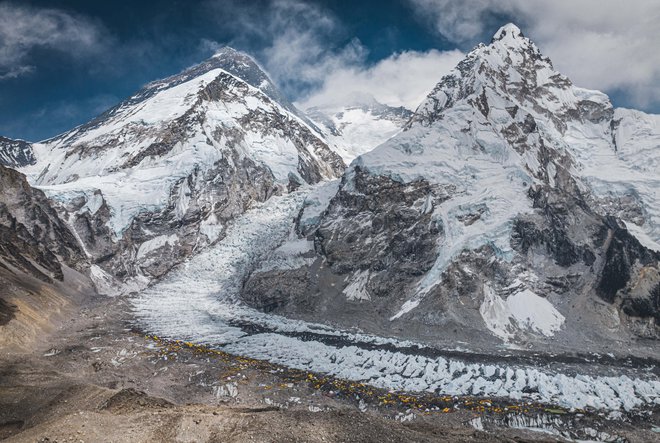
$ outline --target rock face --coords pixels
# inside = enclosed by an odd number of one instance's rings
[[[11,273],[22,272],[46,282],[63,279],[62,265],[82,270],[86,264],[86,258],[77,240],[67,225],[57,214],[42,191],[32,188],[28,183],[24,175],[12,169],[0,165],[0,267]]]
[[[149,84],[136,94],[87,124],[34,146],[37,163],[22,170],[56,203],[59,212],[70,214],[70,222],[96,266],[95,273],[103,280],[108,280],[108,274],[140,285],[159,276],[198,249],[222,237],[226,223],[254,203],[296,188],[340,175],[345,167],[342,159],[329,148],[310,121],[282,96],[255,62],[246,55],[227,48],[210,59],[175,76]]]
[[[22,140],[15,140],[0,136],[0,165],[6,166],[12,168],[17,168],[35,164],[36,162],[32,149],[32,144]]]
[[[30,186],[24,175],[13,169],[0,165],[0,354],[30,351],[39,343],[43,344],[44,337],[58,325],[74,301],[91,298],[95,291],[94,285],[84,274],[89,273],[89,262],[77,238],[66,221],[68,214],[58,214],[42,191]]]
[[[339,183],[309,198],[297,221],[293,241],[308,240],[309,249],[279,248],[292,251],[286,261],[281,256],[250,276],[243,289],[243,299],[253,306],[297,317],[360,327],[370,332],[454,344],[461,342],[487,347],[503,341],[554,347],[607,349],[613,340],[631,342],[637,337],[659,338],[660,303],[660,117],[612,107],[607,95],[580,88],[552,68],[552,63],[512,24],[499,29],[490,44],[478,46],[434,88],[401,132],[372,151],[356,158]]]
[[[340,106],[333,105],[312,107],[305,111],[310,118],[316,122],[324,137],[342,157],[344,161],[348,164],[358,156],[368,152],[395,135],[400,132],[412,116],[413,112],[403,107],[393,107],[380,103],[370,96],[357,97],[353,103]]]

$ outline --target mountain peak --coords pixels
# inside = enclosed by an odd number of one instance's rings
[[[500,41],[505,39],[509,40],[514,39],[524,38],[524,35],[519,27],[512,23],[508,23],[500,28],[495,34],[492,39],[492,42],[496,41]]]
[[[228,63],[232,62],[237,63],[242,63],[253,68],[257,69],[261,69],[261,68],[254,58],[246,52],[241,51],[229,46],[225,46],[215,51],[216,52],[208,59],[213,61],[217,64],[218,62],[223,63]]]
[[[575,110],[577,105],[588,96],[589,100],[603,107],[604,115],[611,112],[611,105],[608,98],[602,93],[583,91],[579,88],[575,88],[570,79],[555,70],[551,60],[543,55],[533,41],[526,37],[516,25],[510,23],[498,29],[489,45],[479,44],[450,73],[443,77],[426,99],[418,108],[408,127],[417,122],[428,124],[439,119],[445,110],[464,100],[477,106],[484,115],[488,115],[490,106],[486,97],[497,97],[513,105],[531,110],[536,115],[543,114],[545,118],[563,130],[563,124],[557,119],[556,114]]]
[[[291,112],[306,121],[306,123],[312,125],[295,107],[274,84],[264,69],[259,65],[255,59],[246,53],[235,49],[229,46],[226,46],[216,51],[214,55],[205,62],[200,65],[207,65],[212,69],[219,68],[241,79],[250,85],[260,90],[265,94]]]
[[[510,57],[512,53],[525,53],[534,54],[539,57],[542,56],[540,51],[533,41],[528,38],[524,35],[519,27],[512,23],[508,23],[500,28],[494,35],[489,45],[485,46],[486,50],[485,52],[490,53],[494,52],[499,54],[504,58]],[[524,61],[524,57],[515,57],[520,62]]]
[[[215,67],[220,67],[231,73],[240,77],[244,77],[239,72],[243,73],[250,71],[254,72],[259,72],[264,76],[266,75],[256,61],[248,54],[228,46],[225,46],[215,52],[213,56],[209,59]]]
[[[252,57],[227,45],[217,51],[211,57],[176,74],[150,83],[132,99],[131,103],[151,97],[154,93],[164,89],[171,88],[217,69],[221,69],[260,90],[277,101],[283,101],[283,98],[266,73]]]
[[[203,64],[207,63],[213,69],[220,68],[235,76],[240,78],[256,88],[264,90],[267,93],[272,92],[275,88],[268,76],[258,63],[248,54],[228,46],[226,46],[214,52],[216,53]]]
[[[532,40],[524,36],[521,30],[514,24],[510,23],[501,27],[495,34],[492,39],[490,44],[486,46],[482,45],[478,46],[475,50],[476,54],[486,63],[497,66],[511,66],[516,69],[529,70],[534,71],[547,68],[553,71],[552,62],[542,54],[540,50]]]
[[[216,51],[212,57],[220,57],[229,55],[236,56],[242,55],[246,55],[246,54],[230,46],[224,46]]]

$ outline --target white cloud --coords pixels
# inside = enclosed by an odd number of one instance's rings
[[[219,18],[232,16],[232,25],[237,35],[230,44],[240,47],[257,47],[254,54],[272,76],[275,81],[288,95],[297,96],[319,87],[328,73],[349,65],[360,63],[366,58],[366,50],[358,40],[340,41],[344,37],[342,25],[332,14],[315,4],[298,0],[275,0],[265,3],[257,11],[253,5],[215,0],[214,4]]]
[[[30,64],[29,57],[31,51],[36,48],[47,48],[64,52],[74,57],[83,57],[100,51],[104,44],[104,33],[101,27],[88,19],[56,9],[48,8],[39,8],[11,3],[1,3],[0,8],[0,79],[14,78],[32,72],[35,68]]]
[[[503,0],[499,2],[495,0],[467,0],[463,1],[441,0],[410,0],[420,18],[431,23],[440,34],[457,43],[471,42],[483,33],[485,12],[498,12],[511,0]]]
[[[256,12],[253,7],[225,1],[213,3],[218,18],[232,16],[233,28],[240,34],[231,44],[241,47],[249,46],[259,39],[266,43],[254,52],[255,56],[286,94],[298,101],[300,107],[319,106],[330,106],[350,102],[355,99],[356,94],[371,96],[382,103],[398,106],[402,105],[414,109],[442,77],[447,72],[461,59],[462,53],[457,50],[445,52],[434,50],[424,52],[404,51],[374,63],[369,63],[368,50],[360,41],[351,37],[333,14],[313,3],[296,0],[273,0]],[[215,46],[207,41],[202,44],[211,48]]]
[[[16,78],[21,76],[32,72],[35,70],[34,66],[24,65],[20,65],[16,66],[7,66],[4,71],[0,68],[0,76],[0,80]],[[0,67],[3,66],[0,63]]]
[[[300,106],[304,108],[315,106],[332,106],[346,104],[362,96],[370,96],[382,103],[394,106],[403,106],[414,110],[424,98],[445,74],[450,71],[465,55],[458,50],[444,51],[431,50],[426,52],[409,51],[393,55],[371,66],[365,66],[360,64],[341,67],[327,74],[321,87],[300,102]]]
[[[611,92],[623,92],[631,102],[643,107],[660,105],[660,53],[657,49],[660,44],[660,2],[651,0],[557,0],[553,1],[533,0],[471,0],[459,2],[447,0],[410,0],[420,16],[430,21],[438,32],[453,41],[463,45],[471,44],[494,33],[496,29],[486,29],[504,15],[517,23],[529,37],[536,42],[544,53],[552,59],[556,68],[572,78],[574,82],[582,86]]]

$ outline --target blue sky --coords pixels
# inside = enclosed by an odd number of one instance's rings
[[[623,6],[613,1],[468,0],[316,1],[285,0],[253,1],[212,0],[90,1],[86,0],[10,1],[0,0],[0,135],[36,141],[59,133],[86,121],[131,94],[148,81],[170,75],[211,55],[216,48],[228,44],[253,55],[290,97],[304,106],[346,101],[358,89],[390,104],[412,107],[475,43],[486,41],[505,22],[514,21],[554,60],[556,66],[582,86],[607,91],[617,105],[632,106],[660,113],[660,59],[658,55],[660,8],[643,0],[632,0]]]

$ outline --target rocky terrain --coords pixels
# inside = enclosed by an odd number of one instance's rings
[[[43,192],[30,186],[24,175],[12,169],[0,165],[0,189],[2,189],[2,200],[0,204],[0,267],[9,272],[21,272],[35,277],[50,284],[54,280],[63,280],[62,265],[83,270],[86,259],[74,236],[67,225],[52,207]]]
[[[118,441],[237,442],[396,442],[473,441],[496,442],[524,441],[535,442],[572,441],[543,429],[548,426],[567,429],[567,436],[615,441],[652,441],[656,435],[647,425],[657,420],[657,415],[634,418],[629,422],[620,418],[569,412],[549,406],[524,413],[529,404],[470,397],[429,398],[400,395],[307,372],[295,371],[265,362],[215,352],[190,344],[169,342],[140,334],[133,327],[134,320],[129,313],[130,301],[125,298],[91,297],[87,295],[69,314],[66,321],[56,323],[52,331],[27,349],[3,347],[0,356],[0,439],[9,442],[114,442]]]
[[[0,187],[2,198],[0,202],[0,287],[0,348],[30,347],[54,329],[55,324],[75,312],[74,306],[95,292],[93,284],[86,276],[89,266],[82,250],[70,229],[53,208],[43,192],[30,186],[23,174],[0,165]]]

